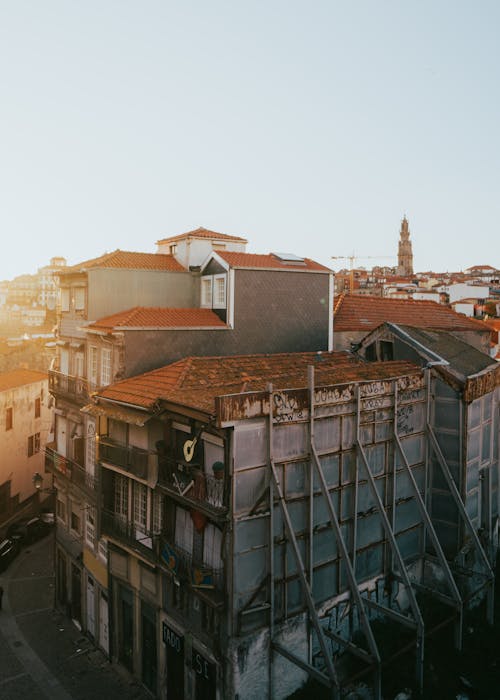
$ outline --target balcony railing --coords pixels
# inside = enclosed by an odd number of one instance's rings
[[[92,383],[85,378],[70,375],[54,370],[49,370],[49,391],[55,395],[63,396],[72,399],[77,402],[82,404],[88,401],[91,393],[98,388]]]
[[[101,512],[101,524],[102,534],[106,535],[120,541],[145,555],[150,559],[156,562],[159,551],[159,536],[148,531],[145,531],[126,519],[125,517],[108,510],[103,509]]]
[[[192,502],[220,511],[224,510],[224,473],[220,472],[220,477],[207,474],[199,467],[186,463],[163,458],[159,460],[159,484],[170,491]]]
[[[99,441],[99,458],[101,462],[106,462],[118,467],[134,475],[139,478],[146,479],[148,475],[148,467],[149,455],[148,451],[136,447],[124,445],[105,437],[101,437]]]
[[[223,566],[216,568],[206,564],[199,560],[193,557],[192,553],[188,552],[179,546],[172,543],[170,539],[161,535],[159,543],[159,553],[162,564],[182,583],[188,583],[192,588],[197,589],[213,590],[222,591],[224,586]]]
[[[98,481],[96,477],[87,472],[83,467],[74,461],[60,454],[53,448],[45,447],[45,471],[53,474],[58,477],[60,477],[84,490],[88,493],[95,496],[98,488]]]

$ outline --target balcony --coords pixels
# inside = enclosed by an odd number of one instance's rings
[[[98,388],[94,384],[83,378],[66,374],[55,370],[49,370],[49,392],[54,395],[69,399],[81,405],[86,404],[89,400],[90,394]]]
[[[147,531],[145,532],[138,528],[135,524],[130,522],[122,516],[108,510],[103,509],[101,512],[101,528],[102,534],[109,537],[122,544],[131,548],[147,558],[154,563],[157,563],[159,540],[159,536]]]
[[[189,502],[192,506],[204,508],[211,514],[221,513],[226,510],[224,503],[224,487],[225,481],[223,471],[218,476],[206,474],[200,466],[164,458],[160,458],[158,483],[171,494]]]
[[[101,462],[105,462],[126,471],[140,479],[147,479],[149,455],[148,451],[136,447],[124,445],[105,437],[101,437],[99,441],[99,458]]]
[[[74,461],[61,455],[56,451],[49,447],[45,447],[45,471],[52,474],[66,483],[75,485],[82,490],[88,495],[96,499],[98,491],[98,482],[97,478],[89,473],[80,465]]]
[[[172,544],[169,538],[161,536],[159,542],[160,549],[159,554],[162,563],[175,577],[179,582],[187,584],[193,589],[209,591],[215,591],[222,592],[224,589],[224,574],[222,566],[219,568],[208,566],[201,561],[193,557],[192,553],[188,552],[177,545]]]

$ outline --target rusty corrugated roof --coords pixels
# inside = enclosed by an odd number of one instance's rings
[[[263,391],[271,382],[275,389],[307,387],[308,378],[308,366],[313,365],[315,369],[316,383],[324,385],[384,379],[421,371],[413,363],[402,361],[374,363],[365,363],[347,352],[257,354],[222,357],[190,357],[141,375],[123,380],[100,390],[98,397],[152,410],[159,400],[166,400],[210,413],[214,411],[215,396],[252,391]]]

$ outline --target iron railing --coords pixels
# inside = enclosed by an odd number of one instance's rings
[[[98,488],[98,481],[95,476],[86,471],[86,469],[73,460],[60,454],[55,450],[49,447],[45,447],[45,471],[53,474],[57,477],[61,477],[68,482],[74,484],[85,491],[90,494],[95,495]]]
[[[187,499],[220,511],[225,509],[224,500],[224,475],[221,471],[220,477],[207,474],[202,468],[185,463],[163,458],[160,458],[158,480],[159,484],[168,490]]]
[[[97,388],[95,384],[84,378],[66,374],[56,370],[49,370],[49,390],[52,394],[69,398],[79,403],[87,403],[91,394]]]
[[[149,455],[148,451],[137,447],[125,445],[106,437],[101,437],[99,441],[99,458],[101,462],[106,462],[130,473],[139,478],[146,479],[148,474],[148,467]]]

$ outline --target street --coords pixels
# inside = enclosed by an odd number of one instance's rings
[[[0,585],[4,590],[2,608],[0,612],[0,699],[5,700],[44,700],[86,700],[92,698],[105,698],[109,700],[151,700],[151,695],[136,683],[118,672],[68,618],[54,608],[54,575],[52,534],[37,543],[23,549],[18,556],[0,576]]]

